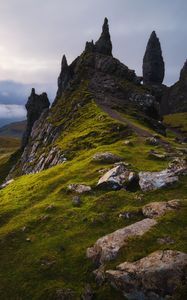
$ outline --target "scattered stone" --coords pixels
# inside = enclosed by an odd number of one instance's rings
[[[43,222],[49,220],[49,216],[48,215],[45,215],[41,216],[38,220],[39,222]]]
[[[89,192],[91,191],[91,187],[86,185],[80,184],[71,184],[69,185],[68,186],[68,190],[74,192],[81,194],[84,193]]]
[[[93,157],[93,161],[100,162],[109,163],[113,163],[118,162],[122,160],[122,158],[112,153],[108,152],[103,152],[105,153],[96,153]]]
[[[106,271],[106,276],[111,285],[122,292],[124,296],[128,299],[157,300],[155,299],[162,300],[170,299],[170,296],[173,296],[176,289],[178,287],[186,284],[187,276],[187,254],[178,251],[166,250],[159,250],[137,261],[133,262],[125,262],[119,265],[116,270],[112,270]]]
[[[57,289],[56,291],[53,299],[56,300],[68,300],[73,299],[71,300],[76,299],[74,298],[75,296],[74,290],[73,292],[71,289]]]
[[[1,186],[0,184],[0,189],[2,189],[6,187],[15,180],[13,179],[9,179],[11,180],[5,181]]]
[[[55,206],[52,204],[50,205],[45,208],[45,211],[50,211],[55,209]]]
[[[156,159],[154,158],[158,159],[163,160],[167,158],[167,155],[165,154],[161,154],[157,152],[154,150],[150,150],[149,155],[150,158],[152,158]]]
[[[133,146],[133,142],[129,140],[125,140],[124,142],[123,140],[123,144],[127,146]]]
[[[143,60],[143,80],[144,84],[162,84],[164,77],[165,70],[161,47],[159,40],[155,32],[156,31],[153,31],[150,37],[148,42]]]
[[[171,201],[163,202],[153,202],[146,205],[142,208],[143,215],[148,218],[154,218],[159,217],[164,215],[169,211],[173,211],[179,209],[181,206],[181,201],[179,200],[169,200]]]
[[[29,238],[26,238],[27,243],[28,242],[32,242],[32,239],[28,237]]]
[[[119,189],[123,187],[127,187],[134,184],[134,186],[137,182],[137,176],[135,172],[128,170],[127,169],[125,165],[121,163],[121,164],[118,165],[110,170],[101,177],[98,182],[97,186],[105,188],[109,188],[115,190]]]
[[[74,207],[80,207],[81,205],[81,200],[79,196],[74,196],[72,200],[72,203]]]
[[[93,262],[97,264],[100,263],[102,264],[103,262],[112,260],[116,257],[120,249],[127,244],[130,237],[141,236],[149,230],[155,225],[157,224],[156,220],[152,219],[145,219],[143,220],[135,223],[131,225],[125,227],[107,235],[97,240],[93,247],[87,249],[87,256],[88,258],[93,260]]]
[[[95,277],[95,279],[98,285],[102,285],[104,283],[105,279],[105,265],[101,264],[103,265],[100,265],[98,269],[94,270],[93,273]]]
[[[166,237],[160,238],[157,239],[157,242],[162,245],[167,244],[174,244],[175,242],[171,237],[167,236]]]
[[[22,232],[25,232],[27,228],[26,226],[23,226],[21,229]]]
[[[159,141],[160,142],[158,138],[156,137],[150,137],[146,139],[146,144],[153,145],[151,146],[155,146],[159,145]]]
[[[135,217],[143,213],[140,212],[142,211],[123,211],[125,212],[121,212],[119,215],[119,218],[126,219],[130,219]]]
[[[92,288],[88,283],[85,287],[84,293],[83,293],[81,298],[84,300],[92,300],[93,298],[94,293],[93,292]]]

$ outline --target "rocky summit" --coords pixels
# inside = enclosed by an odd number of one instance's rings
[[[187,146],[187,130],[186,83],[187,63],[182,69],[179,81],[172,87],[163,86],[165,68],[159,39],[154,31],[150,36],[143,61],[143,76],[137,74],[112,54],[112,45],[108,19],[105,18],[99,40],[87,42],[82,53],[70,63],[64,54],[60,65],[55,99],[50,106],[47,94],[36,95],[34,88],[26,104],[27,114],[27,126],[20,149],[18,141],[0,138],[1,145],[0,158],[0,284],[0,299],[11,300],[24,299],[47,300],[78,299],[91,300],[119,300],[123,299],[136,300],[186,300],[187,288]]]

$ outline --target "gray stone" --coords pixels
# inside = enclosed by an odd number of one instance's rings
[[[106,271],[106,276],[111,285],[122,292],[125,298],[133,300],[137,299],[148,300],[162,300],[171,299],[170,296],[173,296],[176,289],[178,287],[186,284],[187,280],[187,254],[178,251],[166,250],[160,250],[150,254],[146,257],[134,262],[125,262],[119,265],[116,270],[112,270]]]
[[[144,84],[162,84],[164,77],[165,70],[164,65],[163,57],[162,56],[162,52],[159,40],[155,32],[156,31],[153,31],[150,37],[147,45],[145,54],[143,60],[143,80]]]
[[[104,236],[97,240],[95,244],[91,247],[87,249],[87,256],[88,258],[93,260],[94,263],[102,263],[106,261],[110,261],[116,257],[120,249],[128,243],[128,239],[131,237],[141,236],[148,231],[154,226],[157,224],[156,220],[147,218],[143,220],[115,231],[114,232]]]
[[[92,160],[93,158],[93,161],[100,162],[109,163],[113,163],[121,161],[122,159],[121,157],[112,153],[108,152],[103,152],[105,153],[97,153],[93,156]]]
[[[106,188],[117,189],[124,187],[126,187],[130,184],[136,181],[137,179],[137,178],[136,174],[132,171],[128,170],[124,164],[122,163],[118,165],[110,170],[101,177],[98,182],[97,186]]]
[[[91,187],[86,185],[80,184],[69,184],[67,189],[70,191],[75,192],[79,194],[86,193],[84,192],[89,192],[91,191]]]

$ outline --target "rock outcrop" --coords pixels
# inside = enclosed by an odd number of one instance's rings
[[[128,243],[128,239],[131,237],[141,236],[148,231],[154,226],[157,224],[156,220],[147,218],[141,221],[135,223],[131,225],[125,227],[107,235],[97,240],[93,247],[87,249],[87,257],[93,260],[93,262],[97,264],[101,263],[115,259],[120,249]]]
[[[163,115],[168,114],[182,112],[187,112],[187,59],[180,73],[180,77],[178,82],[177,82],[169,88],[168,87],[163,95],[161,102],[161,112]]]
[[[156,31],[153,31],[150,37],[148,42],[143,60],[143,80],[144,84],[153,85],[157,85],[162,84],[164,77],[165,70],[163,57],[162,56],[162,52],[160,42],[155,32]]]
[[[107,163],[115,163],[121,161],[122,159],[121,157],[110,152],[102,152],[104,153],[100,152],[102,153],[97,153],[93,156],[92,160],[96,162]]]
[[[24,148],[27,144],[34,124],[40,117],[43,111],[49,108],[50,104],[46,93],[42,93],[41,95],[37,95],[35,92],[35,91],[34,87],[31,92],[31,94],[25,106],[27,110],[27,125],[26,130],[23,136],[22,143],[22,147]]]
[[[96,52],[97,52],[101,54],[112,56],[112,45],[110,37],[108,22],[108,20],[109,19],[105,18],[103,26],[101,35],[99,39],[95,44],[95,48]]]
[[[108,279],[112,286],[120,290],[127,299],[158,300],[175,299],[170,296],[173,296],[176,288],[186,284],[187,280],[187,254],[178,251],[166,250],[159,250],[135,262],[125,262],[119,265],[116,270],[112,270],[106,271],[106,275]]]

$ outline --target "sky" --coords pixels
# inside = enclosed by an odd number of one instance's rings
[[[54,99],[57,87],[57,78],[59,74],[62,55],[66,54],[69,64],[74,59],[84,50],[85,42],[92,40],[96,41],[100,34],[103,21],[105,16],[109,19],[110,30],[113,47],[113,55],[119,59],[130,68],[135,70],[138,76],[142,74],[142,61],[148,39],[152,31],[156,31],[161,43],[166,71],[164,84],[170,85],[178,80],[180,71],[187,57],[187,20],[186,16],[187,8],[187,0],[65,0],[0,0],[0,119],[7,118],[5,107],[12,112],[10,119],[22,119],[26,116],[23,106],[26,102],[31,88],[35,87],[38,93],[46,90],[51,101]]]

